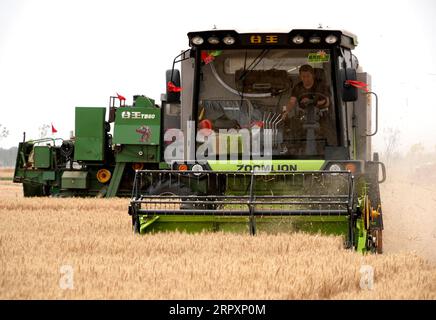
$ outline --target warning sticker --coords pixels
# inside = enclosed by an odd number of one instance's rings
[[[329,62],[330,60],[330,54],[329,54],[324,51],[319,51],[315,53],[309,53],[308,58],[308,62],[311,63],[318,63]]]

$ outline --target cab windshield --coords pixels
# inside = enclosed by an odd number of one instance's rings
[[[251,140],[256,135],[260,144],[258,149],[251,147],[250,154],[257,150],[261,153],[267,152],[274,158],[323,158],[326,146],[337,146],[335,116],[335,109],[332,86],[330,50],[249,49],[251,50],[228,50],[202,51],[201,56],[202,61],[198,110],[197,143],[202,143],[213,136],[214,141],[210,144],[209,153],[219,154],[224,152],[242,154],[249,149],[250,145],[240,141],[248,134]],[[236,138],[237,143],[230,147],[219,147],[231,137]]]

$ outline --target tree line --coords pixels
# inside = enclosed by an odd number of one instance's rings
[[[16,158],[17,156],[17,152],[18,148],[16,147],[11,147],[13,148],[6,149],[0,148],[0,167],[15,167]]]

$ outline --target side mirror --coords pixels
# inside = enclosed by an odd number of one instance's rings
[[[180,74],[179,70],[175,69],[170,69],[166,71],[166,99],[167,103],[180,103],[180,92],[170,91],[168,85],[169,82],[172,82],[176,87],[180,87]]]
[[[357,100],[358,98],[358,89],[355,87],[351,85],[346,83],[347,80],[357,81],[357,77],[356,70],[352,68],[347,68],[345,69],[341,69],[340,72],[340,76],[342,87],[341,86],[342,94],[342,100],[345,102],[352,102]]]

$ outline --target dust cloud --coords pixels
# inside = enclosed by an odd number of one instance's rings
[[[384,249],[385,253],[413,252],[436,264],[436,157],[422,154],[409,154],[409,156],[390,160],[387,166],[387,181],[380,185],[381,197],[384,219]]]

